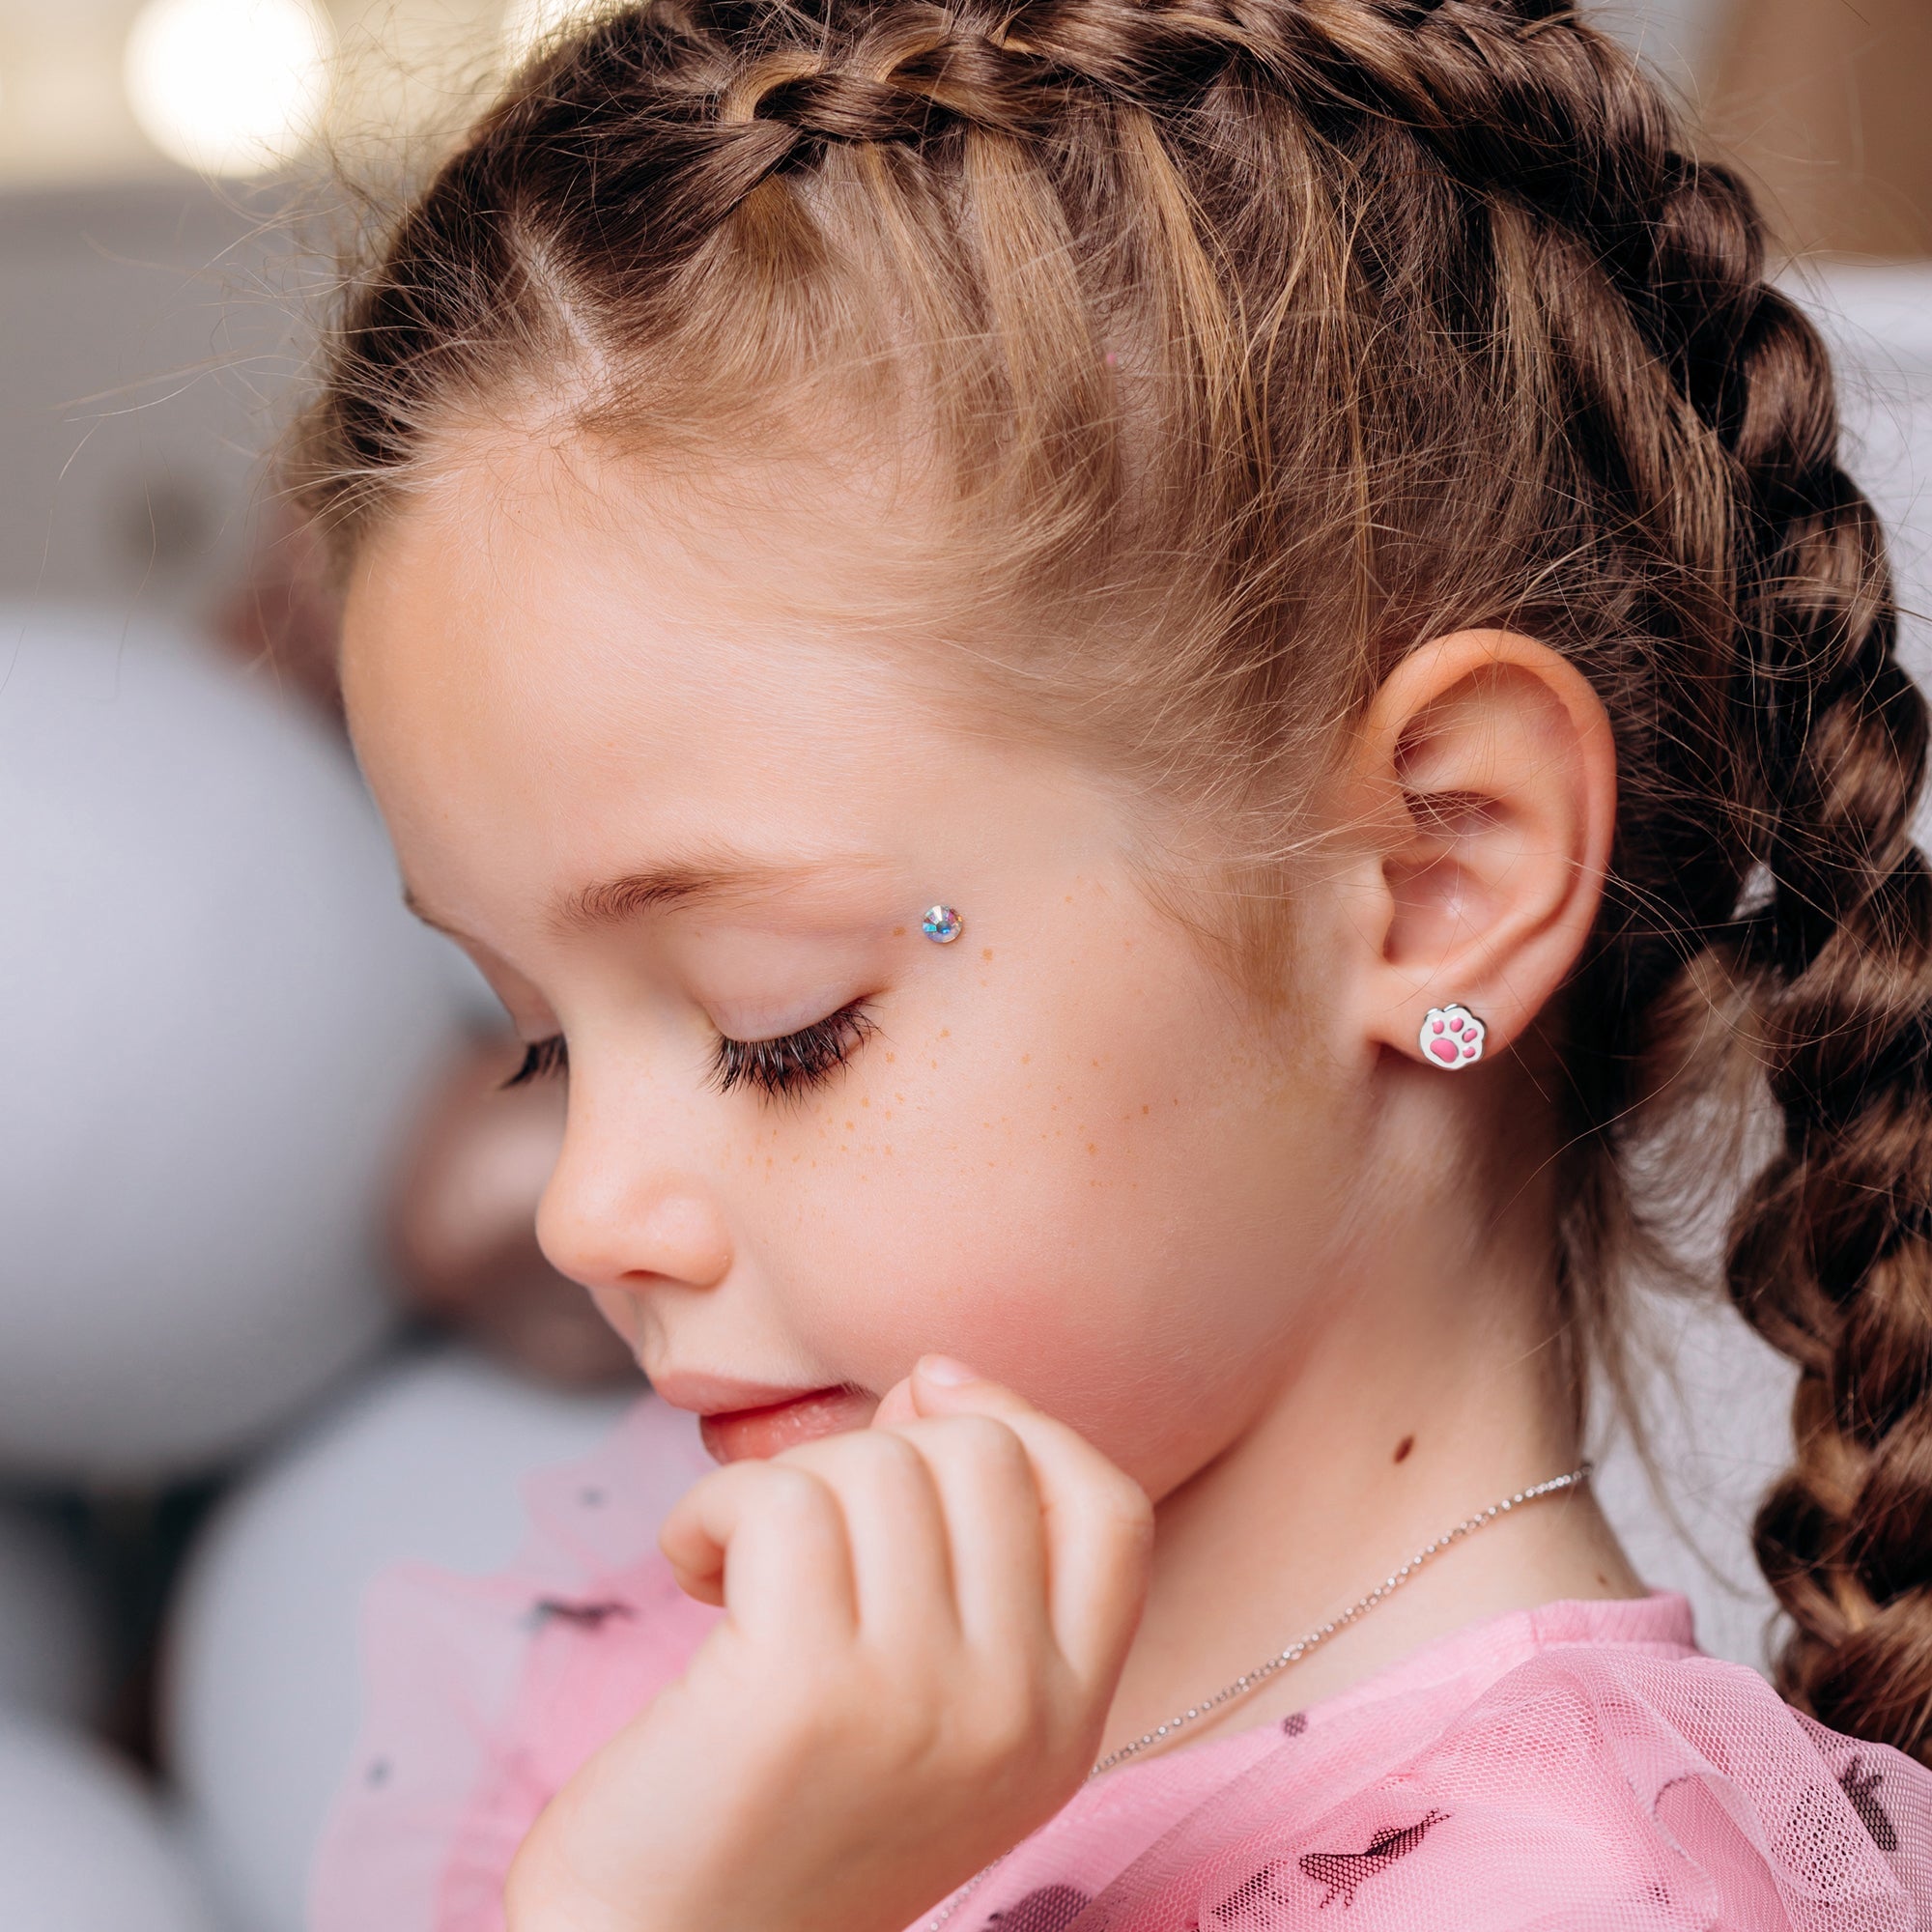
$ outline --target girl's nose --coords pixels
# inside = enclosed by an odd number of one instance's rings
[[[653,1279],[699,1289],[717,1286],[730,1269],[733,1249],[720,1202],[700,1175],[653,1159],[620,1138],[598,1140],[578,1131],[574,1122],[539,1208],[537,1230],[540,1244],[554,1267],[588,1288],[642,1286]]]

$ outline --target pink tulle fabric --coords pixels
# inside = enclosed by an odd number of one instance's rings
[[[1684,1599],[1662,1593],[1635,1602],[1554,1604],[1472,1625],[1306,1712],[1124,1766],[1094,1782],[977,1884],[920,1922],[954,1932],[1256,1932],[1346,1925],[1348,1932],[1923,1932],[1932,1926],[1932,1775],[1891,1749],[1849,1741],[1790,1711],[1755,1673],[1699,1654]],[[373,1593],[366,1620],[368,1705],[359,1752],[317,1858],[313,1932],[502,1932],[501,1883],[522,1835],[571,1771],[679,1672],[717,1616],[679,1595],[655,1549],[656,1530],[672,1498],[707,1466],[688,1419],[646,1398],[596,1454],[532,1484],[533,1539],[516,1565],[486,1580],[399,1573]]]

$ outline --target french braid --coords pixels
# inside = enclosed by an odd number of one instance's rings
[[[1780,1662],[1785,1693],[1840,1728],[1932,1758],[1932,882],[1909,833],[1926,749],[1925,706],[1898,667],[1884,548],[1871,511],[1841,469],[1830,368],[1811,327],[1764,278],[1762,231],[1744,188],[1691,154],[1656,88],[1556,0],[649,0],[565,39],[521,72],[354,281],[296,457],[301,490],[348,547],[435,453],[439,424],[499,394],[573,411],[599,433],[729,444],[781,423],[792,393],[886,367],[940,431],[976,527],[999,531],[978,573],[1058,616],[1029,627],[1028,691],[1109,730],[1156,777],[1279,828],[1294,773],[1318,767],[1326,724],[1362,701],[1404,650],[1454,627],[1507,622],[1568,653],[1611,710],[1624,786],[1611,893],[1560,1018],[1572,1155],[1562,1284],[1570,1330],[1615,1366],[1617,1273],[1640,1226],[1630,1173],[1655,1124],[1741,1058],[1762,1069],[1784,1133],[1736,1211],[1727,1276],[1736,1306],[1799,1366],[1798,1459],[1759,1515],[1757,1550],[1794,1628]],[[1077,621],[1135,596],[1134,625]]]

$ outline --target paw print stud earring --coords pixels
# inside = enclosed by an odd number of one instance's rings
[[[935,904],[927,909],[923,917],[922,927],[925,937],[937,944],[950,944],[956,940],[963,928],[963,918],[955,908],[942,904]]]
[[[1484,1022],[1458,1003],[1429,1009],[1420,1030],[1418,1043],[1424,1057],[1445,1070],[1459,1070],[1479,1062],[1484,1050],[1487,1030]]]

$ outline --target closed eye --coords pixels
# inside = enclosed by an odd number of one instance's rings
[[[748,1084],[773,1098],[799,1093],[827,1081],[878,1028],[860,1001],[784,1037],[756,1041],[742,1041],[721,1036],[716,1046],[711,1079],[721,1094]],[[520,1066],[501,1084],[506,1091],[567,1073],[569,1061],[566,1039],[559,1034],[526,1045]]]
[[[862,1001],[854,1004],[793,1033],[772,1039],[746,1042],[723,1037],[718,1041],[712,1073],[713,1083],[722,1094],[749,1084],[773,1098],[800,1093],[828,1080],[877,1029]]]
[[[501,1083],[503,1090],[514,1089],[539,1080],[555,1076],[567,1071],[568,1052],[564,1037],[560,1034],[526,1045],[523,1060],[517,1070]]]

